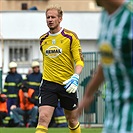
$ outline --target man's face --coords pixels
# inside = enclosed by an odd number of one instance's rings
[[[41,69],[37,66],[35,67],[33,67],[33,72],[38,73],[40,70]]]
[[[48,26],[50,30],[54,30],[55,29],[59,26],[61,21],[62,21],[62,17],[59,17],[57,10],[53,9],[49,10],[48,10],[46,14],[46,18],[47,26]]]
[[[16,72],[16,68],[11,68],[10,71],[11,73],[15,73]]]

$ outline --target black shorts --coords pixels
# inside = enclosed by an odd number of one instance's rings
[[[78,103],[77,92],[75,93],[67,93],[64,87],[64,85],[60,85],[60,84],[44,80],[43,81],[40,87],[39,96],[39,106],[49,105],[50,106],[56,107],[58,103],[58,100],[60,100],[60,103],[61,107],[67,110],[75,110],[73,109],[77,108]]]

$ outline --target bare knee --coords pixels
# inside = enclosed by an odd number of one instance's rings
[[[69,115],[67,115],[66,118],[68,122],[68,124],[71,128],[75,127],[78,123],[78,118],[74,115],[75,116]]]
[[[42,125],[43,126],[48,127],[49,124],[52,116],[53,114],[54,108],[52,107],[53,108],[49,107],[40,107],[39,110],[39,114],[38,125]],[[51,109],[50,111],[48,110]]]
[[[46,126],[47,125],[49,121],[49,117],[47,113],[46,115],[46,112],[42,112],[40,113],[39,114],[39,120],[38,121],[39,125],[45,125]]]

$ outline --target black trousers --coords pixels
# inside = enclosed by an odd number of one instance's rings
[[[0,126],[3,126],[3,120],[7,115],[7,113],[5,112],[1,112],[0,110]]]

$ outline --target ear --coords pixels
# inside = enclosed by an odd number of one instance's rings
[[[63,18],[61,17],[59,17],[59,22],[61,22]]]

